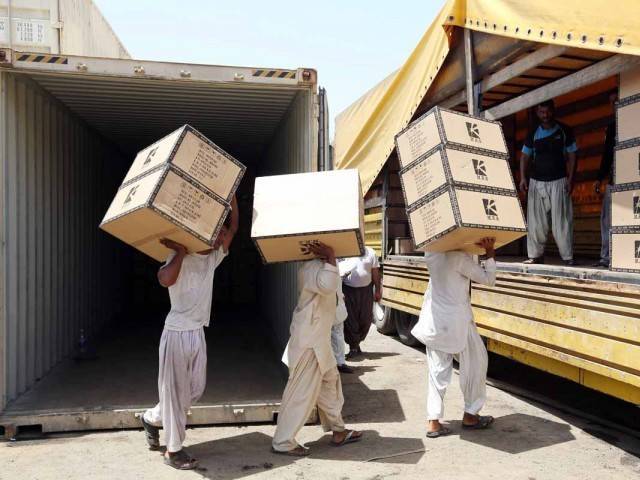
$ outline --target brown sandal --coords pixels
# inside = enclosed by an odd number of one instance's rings
[[[346,430],[347,433],[344,438],[341,442],[336,442],[332,440],[331,443],[332,446],[339,447],[345,445],[349,443],[353,443],[361,440],[363,434],[354,430]]]

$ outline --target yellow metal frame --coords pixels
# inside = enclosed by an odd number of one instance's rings
[[[635,404],[640,404],[640,287],[609,282],[580,280],[529,274],[499,273],[495,288],[473,285],[472,298],[475,318],[480,334],[487,339],[490,351]],[[420,310],[429,275],[424,262],[397,258],[384,261],[383,296],[382,302],[385,306],[417,315]]]

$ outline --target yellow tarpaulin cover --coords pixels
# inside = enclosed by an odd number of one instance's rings
[[[387,160],[394,147],[394,135],[407,125],[449,53],[449,37],[452,25],[514,38],[640,56],[640,30],[638,22],[640,15],[640,0],[615,0],[609,3],[597,0],[449,0],[428,29],[403,66],[372,89],[337,117],[334,150],[336,168],[356,168],[360,171],[363,193],[367,192]]]

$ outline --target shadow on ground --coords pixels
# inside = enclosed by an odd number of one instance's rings
[[[199,473],[205,478],[230,480],[247,477],[262,471],[282,468],[297,462],[306,462],[308,459],[271,453],[271,437],[261,432],[252,432],[236,436],[223,438],[188,446],[189,453],[199,459],[201,469]],[[342,461],[417,464],[423,455],[424,446],[421,439],[413,438],[394,438],[380,436],[377,431],[364,431],[363,441],[339,447],[330,446],[330,434],[322,436],[319,440],[306,444],[312,450],[309,459],[327,459]],[[224,458],[225,469],[220,467],[217,460]],[[398,455],[390,458],[377,458]]]
[[[463,430],[460,421],[449,422],[455,432],[460,432],[460,439],[507,453],[518,454],[575,440],[575,436],[570,431],[570,425],[565,424],[526,414],[516,413],[495,418],[494,424],[488,430]]]

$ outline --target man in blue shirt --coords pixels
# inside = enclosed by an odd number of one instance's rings
[[[560,255],[566,265],[574,265],[572,244],[573,238],[573,212],[571,199],[576,163],[577,146],[573,133],[569,127],[558,122],[554,119],[555,109],[553,101],[549,100],[536,106],[536,113],[541,125],[533,132],[528,135],[523,145],[520,166],[520,188],[523,193],[528,191],[528,235],[527,239],[528,259],[524,263],[531,264],[544,262],[544,250],[550,227],[559,250]],[[530,180],[527,183],[527,175],[531,159]]]

